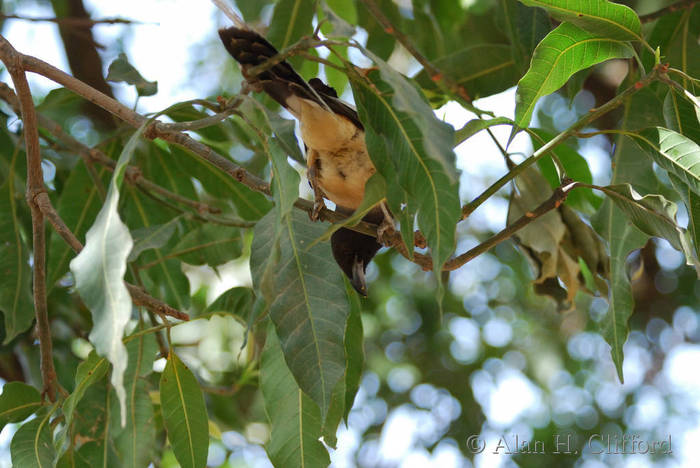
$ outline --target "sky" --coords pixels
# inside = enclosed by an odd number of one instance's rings
[[[177,101],[208,96],[216,86],[211,85],[220,72],[220,63],[205,64],[194,78],[185,72],[204,59],[200,52],[201,45],[216,40],[216,28],[229,24],[207,0],[137,0],[106,1],[86,0],[86,6],[95,18],[122,17],[142,24],[122,25],[99,25],[95,27],[95,39],[104,46],[105,66],[120,53],[117,41],[126,28],[127,34],[122,45],[132,63],[147,80],[158,80],[159,94],[136,101],[136,95],[128,85],[114,85],[117,98],[141,112],[158,111]],[[333,466],[348,467],[360,441],[357,429],[380,417],[388,418],[379,439],[365,449],[369,458],[403,467],[454,467],[471,466],[456,447],[465,441],[443,441],[430,454],[421,444],[460,414],[454,399],[434,388],[419,386],[410,391],[415,405],[406,405],[389,412],[376,397],[377,377],[369,372],[365,377],[350,419],[350,427],[340,427],[338,449],[332,453]],[[517,355],[510,360],[501,360],[474,373],[471,379],[475,394],[487,417],[484,434],[490,447],[505,433],[531,434],[527,421],[553,417],[546,408],[556,404],[522,373]],[[648,385],[641,394],[643,413],[629,416],[642,428],[664,423],[664,408],[660,389],[670,389],[693,401],[691,408],[700,412],[700,374],[696,371],[700,356],[700,346],[681,342],[683,337],[698,336],[697,311],[678,310],[672,324],[665,324],[657,339],[669,352],[655,385]],[[584,408],[594,401],[601,407],[616,408],[629,392],[642,386],[645,373],[651,364],[643,340],[632,337],[625,347],[625,386],[618,386],[613,378],[600,384],[603,390],[570,396],[575,390],[556,362],[548,364],[552,377],[551,395],[564,395]],[[461,199],[470,200],[504,172],[503,158],[488,136],[483,131],[457,148],[457,165],[468,184],[462,184]],[[64,70],[68,69],[55,24],[8,20],[4,34],[18,51],[35,56]],[[483,328],[470,318],[459,317],[446,325],[457,340],[452,355],[464,362],[476,359],[480,339],[495,347],[507,345],[512,338],[512,327],[507,321],[492,318]],[[250,284],[247,265],[234,262],[224,269],[221,279],[211,270],[191,275],[194,281],[211,283],[214,296],[236,284]],[[674,420],[665,422],[680,437],[677,442],[680,466],[696,466],[693,448],[700,446],[700,423],[689,427],[673,426]],[[608,370],[613,369],[607,346],[596,334],[582,334],[570,348],[572,356],[594,357]],[[606,183],[608,176],[609,164],[605,146],[595,139],[587,140],[581,151],[591,166],[595,183]],[[494,231],[504,228],[507,204],[504,199],[494,198],[476,212],[469,219]],[[485,256],[456,274],[452,287],[466,292],[475,284],[477,271],[481,278],[495,267]],[[247,445],[242,434],[228,433],[224,436],[227,446],[241,447],[239,457],[254,466],[267,466],[262,449]],[[512,118],[514,110],[514,88],[475,103],[481,108]],[[458,128],[475,116],[453,102],[436,111],[438,117]],[[512,466],[511,457],[485,452],[475,458],[477,468]],[[10,424],[0,434],[0,466],[9,466],[9,442],[15,429]],[[52,17],[52,11],[24,3],[14,14],[32,17]],[[680,255],[662,243],[660,248],[667,251],[659,257],[663,268],[675,268],[680,261]],[[55,87],[49,80],[33,75],[29,79],[32,90],[40,95]],[[389,383],[399,389],[412,387],[411,375],[397,369]],[[652,466],[649,458],[639,457],[624,462],[622,466]],[[502,125],[493,131],[503,145],[507,140],[510,129]],[[530,147],[525,139],[517,139],[511,148],[528,154]],[[582,463],[585,468],[605,466],[601,461],[591,458]],[[221,449],[213,447],[209,457],[221,456]],[[591,106],[590,97],[581,96],[581,105]],[[7,74],[3,72],[0,80],[9,82]]]

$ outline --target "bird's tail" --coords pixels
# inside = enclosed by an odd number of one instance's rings
[[[261,85],[262,89],[281,105],[294,113],[288,102],[292,96],[302,97],[314,101],[322,101],[306,81],[285,61],[275,64],[256,76],[251,77],[246,74],[248,69],[261,64],[279,53],[274,46],[259,34],[253,31],[236,27],[230,27],[219,30],[219,35],[226,49],[233,58],[241,64],[243,74],[253,85],[257,84]]]

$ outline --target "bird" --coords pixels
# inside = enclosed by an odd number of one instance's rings
[[[318,78],[313,78],[306,82],[287,61],[280,61],[254,76],[248,74],[249,69],[265,62],[279,53],[274,46],[258,33],[245,27],[233,26],[218,30],[222,42],[229,54],[240,64],[242,73],[253,90],[259,92],[263,91],[291,113],[300,122],[300,133],[306,149],[307,176],[314,193],[314,207],[310,215],[312,220],[317,221],[326,198],[335,203],[338,211],[351,213],[361,205],[366,182],[376,171],[367,151],[364,127],[356,111],[352,106],[338,98],[337,92]],[[386,234],[394,230],[394,220],[383,201],[366,214],[362,220],[379,225],[377,238],[345,228],[338,229],[331,236],[331,249],[335,260],[358,293],[366,297],[368,293],[365,274],[367,266],[381,247]]]

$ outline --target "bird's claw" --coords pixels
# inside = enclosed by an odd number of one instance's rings
[[[392,218],[388,217],[385,217],[380,224],[377,229],[377,241],[381,244],[385,246],[391,246],[393,243],[393,238],[396,232],[396,229]]]
[[[313,208],[309,213],[309,217],[311,221],[315,222],[319,220],[321,211],[325,206],[325,204],[322,197],[317,197],[314,201]]]

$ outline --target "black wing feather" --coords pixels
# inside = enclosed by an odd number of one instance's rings
[[[364,129],[355,110],[338,98],[337,93],[333,88],[326,85],[318,78],[314,78],[307,83],[292,67],[287,61],[281,61],[259,75],[255,78],[262,86],[264,91],[284,107],[288,107],[287,100],[290,96],[295,95],[316,102],[320,105],[325,105],[334,112],[347,118],[359,128]],[[264,62],[278,53],[274,46],[256,32],[235,27],[230,27],[218,30],[220,37],[226,49],[233,58],[244,66],[255,66]],[[323,102],[319,101],[320,96]]]

